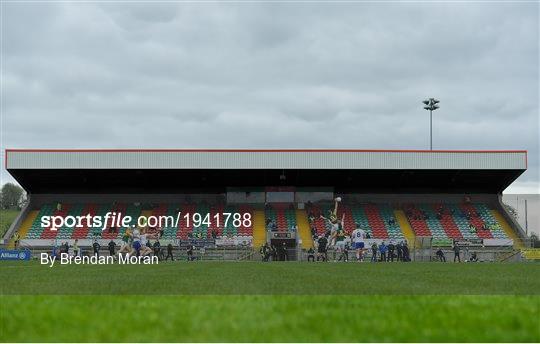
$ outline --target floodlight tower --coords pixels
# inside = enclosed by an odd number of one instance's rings
[[[428,99],[423,101],[424,107],[425,110],[429,110],[430,112],[430,150],[433,150],[432,137],[432,112],[440,107],[437,105],[440,101],[436,99],[432,98]]]

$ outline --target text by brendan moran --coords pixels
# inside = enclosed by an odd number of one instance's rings
[[[41,265],[47,265],[52,268],[57,261],[62,265],[74,264],[77,265],[96,265],[119,264],[124,264],[128,265],[135,264],[159,264],[158,256],[141,256],[123,255],[121,254],[117,256],[99,256],[95,255],[91,256],[71,256],[66,253],[61,253],[59,259],[54,256],[50,256],[46,253],[41,253],[40,259]]]

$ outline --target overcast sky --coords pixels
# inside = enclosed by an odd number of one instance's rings
[[[539,193],[539,3],[271,3],[114,3],[3,3],[2,8],[2,159],[4,148],[310,148],[429,149],[429,116],[420,101],[429,96],[441,99],[441,109],[434,112],[434,149],[525,149],[529,151],[529,170],[508,190],[517,193]],[[12,180],[3,170],[2,182]]]

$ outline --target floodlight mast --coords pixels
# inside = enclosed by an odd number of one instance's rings
[[[432,112],[440,107],[437,105],[440,101],[434,98],[430,98],[421,102],[425,105],[424,108],[425,110],[429,110],[430,112],[430,150],[433,150],[432,131]]]

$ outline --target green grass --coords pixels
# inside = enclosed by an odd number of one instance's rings
[[[10,210],[0,209],[0,237],[3,237],[6,232],[9,228],[11,224],[15,219],[19,212],[19,210]]]
[[[415,341],[540,342],[540,264],[397,264],[271,263],[179,262],[149,266],[57,266],[50,268],[31,262],[2,262],[0,266],[1,285],[0,334],[1,341],[218,341],[341,342],[354,341]]]
[[[203,296],[13,296],[1,298],[3,310],[1,317],[3,341],[129,341],[133,342],[146,341],[174,342],[179,341],[266,341],[292,342],[409,341],[453,341],[495,342],[538,341],[540,337],[538,332],[539,300],[538,296],[364,296],[358,295],[342,296]]]
[[[396,294],[406,295],[423,294],[475,294],[479,295],[494,294],[540,294],[540,264],[486,264],[421,263],[411,264],[391,263],[387,264],[321,263],[312,264],[289,262],[262,263],[258,262],[167,262],[156,265],[61,265],[57,262],[53,268],[34,262],[13,262],[0,264],[0,275],[5,282],[2,287],[2,294],[166,294],[230,294],[234,295],[257,294]]]

